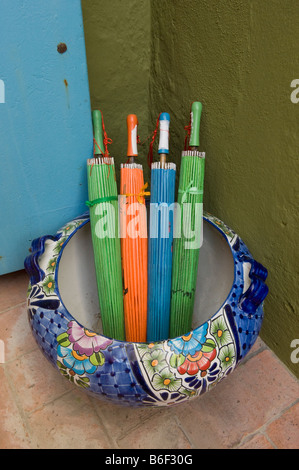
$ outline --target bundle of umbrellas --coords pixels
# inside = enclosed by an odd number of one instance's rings
[[[102,112],[93,110],[94,156],[87,161],[87,168],[90,220],[101,320],[104,335],[112,338],[134,342],[149,342],[158,341],[185,334],[191,330],[202,229],[202,209],[205,153],[199,152],[199,131],[202,106],[198,101],[191,105],[189,146],[182,152],[177,203],[175,197],[176,164],[168,162],[170,117],[168,113],[161,113],[158,118],[154,138],[159,130],[158,161],[151,161],[151,186],[144,182],[143,166],[135,161],[138,156],[138,121],[136,115],[127,115],[128,140],[127,145],[127,161],[120,166],[120,194],[118,194],[114,160],[108,152],[107,145],[110,141],[105,130]],[[150,202],[149,225],[147,221],[146,198]]]

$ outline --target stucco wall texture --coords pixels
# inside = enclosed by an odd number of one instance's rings
[[[128,114],[136,114],[139,122],[138,131],[141,141],[147,140],[148,135],[149,88],[151,23],[150,6],[150,0],[82,0],[82,6],[91,103],[92,109],[100,109],[103,113],[106,131],[112,142],[109,146],[110,155],[115,158],[117,174],[119,178],[119,163],[127,161],[127,128],[126,119]],[[138,147],[140,163],[146,162],[148,148],[145,144]],[[145,163],[145,177],[149,179],[149,171]]]
[[[141,116],[143,136],[153,130],[158,113],[168,111],[171,117],[170,136],[171,159],[179,165],[185,137],[184,126],[188,124],[191,102],[197,100],[202,101],[201,150],[206,152],[206,163],[204,207],[232,227],[246,243],[256,260],[265,265],[269,272],[267,283],[270,290],[265,303],[265,315],[261,337],[295,375],[299,377],[299,364],[291,360],[291,341],[299,337],[298,294],[298,251],[296,247],[296,230],[298,223],[298,123],[299,105],[291,101],[291,81],[298,77],[299,67],[298,50],[298,4],[296,0],[271,0],[264,2],[257,0],[232,0],[226,3],[215,0],[178,0],[106,1],[97,2],[84,0],[83,4],[87,53],[92,105],[101,105],[114,138],[116,153],[124,155],[127,132],[123,129],[125,117],[130,112]]]

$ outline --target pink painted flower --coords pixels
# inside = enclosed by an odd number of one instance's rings
[[[71,321],[68,325],[68,332],[69,340],[73,345],[73,349],[81,355],[85,354],[85,355],[89,357],[93,354],[105,349],[111,344],[112,344],[113,340],[111,340],[86,329],[81,326],[75,321]]]

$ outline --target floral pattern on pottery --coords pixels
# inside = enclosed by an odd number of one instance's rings
[[[220,315],[202,325],[188,334],[165,342],[136,345],[140,367],[147,379],[147,383],[158,405],[167,402],[168,405],[177,403],[188,398],[193,398],[203,393],[212,387],[232,371],[236,364],[236,349],[232,333],[225,317],[223,311]]]
[[[104,336],[86,328],[74,319],[61,300],[57,283],[57,273],[60,259],[64,248],[72,236],[82,227],[89,222],[89,214],[86,213],[63,226],[54,237],[46,236],[32,242],[32,254],[25,259],[25,267],[30,277],[27,296],[28,308],[28,318],[35,338],[43,353],[65,378],[85,390],[102,399],[132,406],[170,406],[195,398],[212,388],[220,381],[233,371],[236,366],[246,355],[254,343],[259,333],[263,318],[263,301],[268,292],[264,282],[267,276],[267,270],[254,260],[243,242],[233,231],[217,218],[209,214],[204,214],[205,220],[215,226],[227,241],[232,251],[235,267],[235,277],[233,286],[223,306],[211,319],[183,336],[160,342],[143,344],[122,342]]]

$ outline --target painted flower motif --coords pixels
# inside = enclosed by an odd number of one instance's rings
[[[235,350],[234,345],[235,344],[231,343],[230,344],[223,346],[220,350],[219,354],[219,358],[221,362],[222,369],[225,371],[227,369],[234,363],[235,357]]]
[[[197,352],[201,350],[203,344],[205,343],[208,326],[208,323],[204,323],[200,328],[190,332],[186,335],[168,341],[168,345],[170,346],[171,350],[178,354],[182,354],[185,356],[189,355],[193,356]]]
[[[93,374],[97,369],[96,365],[92,364],[89,357],[84,354],[82,355],[79,354],[74,350],[70,347],[65,347],[58,344],[57,352],[58,356],[62,359],[62,363],[75,374],[82,375],[86,373]]]
[[[81,355],[92,356],[93,354],[105,349],[114,342],[111,340],[88,330],[79,325],[76,321],[72,321],[68,324],[68,328],[67,332],[69,340],[73,345],[74,350],[78,352]]]
[[[83,388],[85,388],[89,387],[90,383],[90,381],[88,377],[81,376],[75,373],[73,369],[71,369],[67,368],[64,364],[59,361],[57,361],[57,365],[62,375],[66,378],[71,382]]]
[[[56,243],[56,245],[54,249],[54,252],[57,254],[59,254],[63,246],[67,239],[67,237],[61,237]]]
[[[77,224],[75,223],[70,223],[66,225],[61,229],[61,233],[65,236],[65,235],[69,235],[76,227]]]
[[[162,373],[156,373],[153,377],[152,382],[153,386],[156,390],[160,390],[164,389],[173,392],[178,391],[181,386],[182,382],[181,379],[177,379],[169,370],[164,370],[160,372]]]
[[[52,273],[54,273],[57,261],[57,257],[53,258],[52,257],[48,263],[47,270],[47,272]]]
[[[221,347],[226,344],[232,341],[231,335],[229,331],[225,321],[223,317],[221,316],[212,322],[211,327],[211,333],[214,337],[216,340],[218,345]]]
[[[54,277],[53,275],[49,275],[47,276],[46,276],[42,284],[43,289],[46,295],[50,295],[54,293],[55,287],[55,282]]]
[[[45,297],[44,291],[42,289],[39,285],[34,285],[32,289],[29,291],[27,299],[27,308],[29,319],[31,320],[35,314],[38,308],[41,308],[51,310],[55,310],[59,307],[60,303],[59,298],[53,298]]]
[[[145,353],[142,359],[145,368],[150,375],[155,374],[153,373],[159,372],[166,367],[167,367],[167,363],[165,359],[165,356],[162,350],[158,349],[154,349],[151,353]]]
[[[185,361],[177,368],[178,372],[182,375],[186,373],[192,376],[201,372],[201,376],[204,377],[206,374],[206,370],[210,367],[212,362],[216,356],[216,347],[209,352],[199,351],[196,354],[192,355],[189,354],[185,359]]]
[[[214,223],[220,227],[224,232],[224,233],[232,238],[233,238],[234,234],[235,235],[233,231],[225,224],[221,221],[217,219],[214,219]]]

